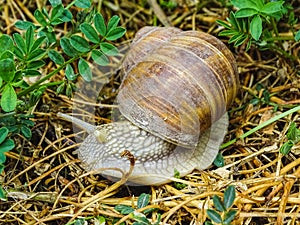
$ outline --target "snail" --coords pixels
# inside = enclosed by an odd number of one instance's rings
[[[121,152],[128,150],[135,158],[135,166],[128,180],[130,184],[157,185],[169,182],[176,169],[182,177],[190,173],[195,169],[202,170],[211,165],[217,154],[228,128],[228,120],[227,111],[236,96],[238,88],[238,73],[234,57],[228,48],[219,40],[213,36],[199,31],[185,31],[172,27],[145,27],[137,32],[130,49],[122,64],[124,75],[117,97],[119,110],[126,120],[95,126],[68,115],[59,112],[59,116],[71,121],[87,131],[88,135],[77,151],[79,157],[87,170],[95,170],[100,168],[115,167],[125,171],[129,170],[129,161],[120,156]],[[113,170],[103,170],[102,174],[107,176],[120,177],[120,173]]]

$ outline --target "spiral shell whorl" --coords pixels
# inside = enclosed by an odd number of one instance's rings
[[[121,113],[130,121],[141,128],[170,142],[187,147],[193,147],[197,145],[200,135],[224,114],[233,101],[237,91],[238,77],[234,57],[223,43],[211,35],[197,31],[182,31],[176,28],[145,27],[138,32],[133,42],[132,47],[124,61],[124,70],[125,76],[119,91],[118,98]]]

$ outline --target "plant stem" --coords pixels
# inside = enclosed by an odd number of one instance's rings
[[[242,139],[248,136],[265,127],[282,118],[288,115],[298,111],[300,110],[300,106],[297,106],[295,107],[268,120],[263,123],[252,129],[240,136],[228,142],[221,145],[220,148],[221,149],[223,149],[235,143],[238,139]]]

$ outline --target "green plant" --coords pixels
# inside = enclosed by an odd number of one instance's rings
[[[124,35],[126,31],[125,28],[118,26],[120,19],[118,16],[111,17],[107,24],[101,14],[96,12],[91,6],[91,0],[73,0],[66,6],[63,5],[61,0],[49,0],[51,7],[36,10],[33,15],[39,24],[35,24],[29,21],[16,21],[15,26],[19,29],[24,31],[20,33],[16,32],[12,35],[0,34],[0,126],[2,130],[0,153],[2,170],[5,159],[4,152],[12,149],[12,142],[11,138],[4,142],[4,138],[12,134],[20,134],[29,140],[31,137],[31,129],[34,125],[31,113],[37,103],[47,88],[54,88],[58,94],[65,94],[70,97],[76,88],[75,81],[79,75],[86,81],[92,81],[92,74],[88,59],[90,58],[98,65],[103,66],[109,64],[109,56],[114,56],[118,54],[118,50],[111,42],[116,40]],[[65,79],[58,81],[51,81],[52,76],[60,72],[65,74]],[[46,67],[50,60],[54,62],[55,68],[45,75]],[[75,16],[74,17],[70,10],[71,6],[81,8]],[[67,26],[69,32],[62,35],[59,26]],[[27,80],[32,77],[37,77],[36,82],[30,84]],[[8,148],[5,144],[10,144]],[[78,74],[74,72],[78,70]]]
[[[220,197],[216,195],[213,196],[213,202],[216,209],[207,209],[207,214],[211,221],[206,221],[205,224],[206,225],[218,224],[227,225],[231,224],[232,221],[236,215],[237,211],[232,209],[231,208],[234,202],[236,195],[234,186],[230,185],[226,189],[224,193],[223,202]]]
[[[122,214],[123,215],[129,215],[132,220],[136,222],[132,223],[135,225],[158,225],[160,222],[161,217],[159,213],[158,215],[157,222],[156,220],[153,224],[149,219],[148,221],[147,214],[157,209],[154,208],[146,209],[141,212],[137,212],[136,209],[139,209],[146,207],[149,204],[150,200],[150,195],[144,193],[140,195],[137,201],[137,206],[135,210],[135,208],[125,205],[119,205],[115,206],[115,210]]]
[[[283,144],[280,148],[280,153],[284,154],[282,155],[287,155],[289,153],[293,146],[297,144],[300,140],[300,129],[297,128],[295,122],[292,122],[290,126],[286,135],[288,141]]]
[[[8,137],[9,130],[5,127],[1,127],[0,130],[0,175],[3,172],[4,166],[3,164],[6,160],[5,152],[9,151],[15,147],[14,141]]]
[[[259,46],[271,49],[271,45],[273,44],[275,40],[279,40],[284,39],[284,37],[280,37],[277,28],[276,22],[283,18],[283,17],[287,12],[292,7],[288,5],[284,5],[284,1],[272,1],[264,2],[264,0],[231,0],[231,2],[238,10],[235,12],[231,11],[227,22],[218,20],[218,23],[226,28],[226,30],[220,32],[219,35],[222,36],[230,36],[229,43],[234,43],[235,48],[236,47],[246,43],[246,49],[247,51],[250,47],[253,42]],[[293,26],[297,20],[293,17],[291,12],[290,17],[290,24],[293,28]],[[296,41],[299,40],[300,33],[299,31],[293,34]]]

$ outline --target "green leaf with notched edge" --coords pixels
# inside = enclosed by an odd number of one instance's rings
[[[262,33],[262,20],[260,16],[259,15],[255,15],[257,16],[254,16],[250,24],[250,32],[253,38],[257,41],[258,41]]]
[[[139,197],[137,201],[137,208],[139,209],[145,207],[149,204],[150,199],[150,195],[148,194],[142,193]]]
[[[100,35],[104,37],[106,35],[107,31],[105,22],[103,16],[101,14],[97,13],[94,17],[94,24],[96,29]]]
[[[80,30],[83,32],[87,39],[88,39],[92,42],[96,44],[100,42],[100,39],[97,32],[91,25],[87,23],[84,23],[80,25]]]
[[[224,217],[223,224],[226,225],[230,225],[231,221],[232,221],[237,213],[237,211],[235,210],[228,210],[230,211],[226,212]]]
[[[235,14],[236,18],[241,18],[250,17],[257,14],[258,13],[257,10],[253,9],[252,9],[244,8],[246,9],[241,9],[236,12]]]
[[[39,23],[40,24],[44,27],[47,26],[47,22],[43,13],[38,9],[36,11],[35,9],[34,16],[35,18]]]
[[[222,202],[220,197],[216,195],[214,195],[213,198],[213,202],[216,209],[220,212],[224,212],[226,209],[223,203],[224,202]]]
[[[93,60],[96,61],[94,62],[101,66],[107,66],[105,65],[109,64],[109,60],[107,56],[102,52],[98,50],[93,50],[91,55]]]
[[[65,74],[68,80],[75,80],[77,76],[74,72],[74,71],[71,65],[69,63],[66,67]]]
[[[112,41],[113,41],[121,37],[126,33],[126,29],[122,27],[117,27],[113,29],[112,29],[107,33],[106,38],[107,40]]]
[[[90,82],[92,79],[92,72],[87,62],[82,58],[80,58],[78,63],[78,67],[79,73],[83,78],[86,81]]]
[[[104,42],[100,44],[100,48],[103,53],[109,56],[114,56],[119,54],[119,52],[117,48],[113,45],[109,43],[105,42]]]
[[[75,0],[75,6],[81,8],[90,8],[91,7],[91,3],[90,0]]]
[[[206,212],[208,216],[213,222],[218,223],[222,223],[222,219],[219,213],[214,210],[210,209],[207,209]]]
[[[55,64],[62,65],[65,61],[62,55],[55,50],[54,49],[50,49],[52,50],[49,50],[48,55],[49,57]]]
[[[115,15],[113,17],[112,16],[108,22],[107,27],[107,33],[108,33],[115,28],[116,28],[120,20],[119,16]]]
[[[32,22],[26,21],[19,21],[21,20],[17,21],[15,24],[15,27],[21,30],[27,30],[30,26],[34,27],[35,30],[36,28],[36,27]]]
[[[73,35],[70,39],[70,42],[73,47],[78,51],[84,53],[84,52],[88,52],[90,49],[89,43],[83,38],[77,35]]]
[[[281,154],[286,155],[288,154],[294,145],[294,142],[290,140],[288,141],[281,146],[279,151],[280,151]]]
[[[12,111],[16,108],[17,102],[17,96],[14,89],[10,83],[9,83],[7,84],[6,84],[3,90],[1,100],[1,106],[3,110],[3,111],[7,112],[11,112]]]
[[[62,39],[61,37],[60,44],[64,52],[70,57],[74,57],[78,55],[78,51],[72,46],[69,39],[64,37]]]
[[[223,202],[226,209],[229,209],[232,205],[235,199],[236,194],[235,191],[235,187],[231,185],[227,187],[224,193],[224,198]]]
[[[126,205],[116,205],[114,208],[114,209],[123,215],[126,215],[134,211],[135,210],[131,207]]]

